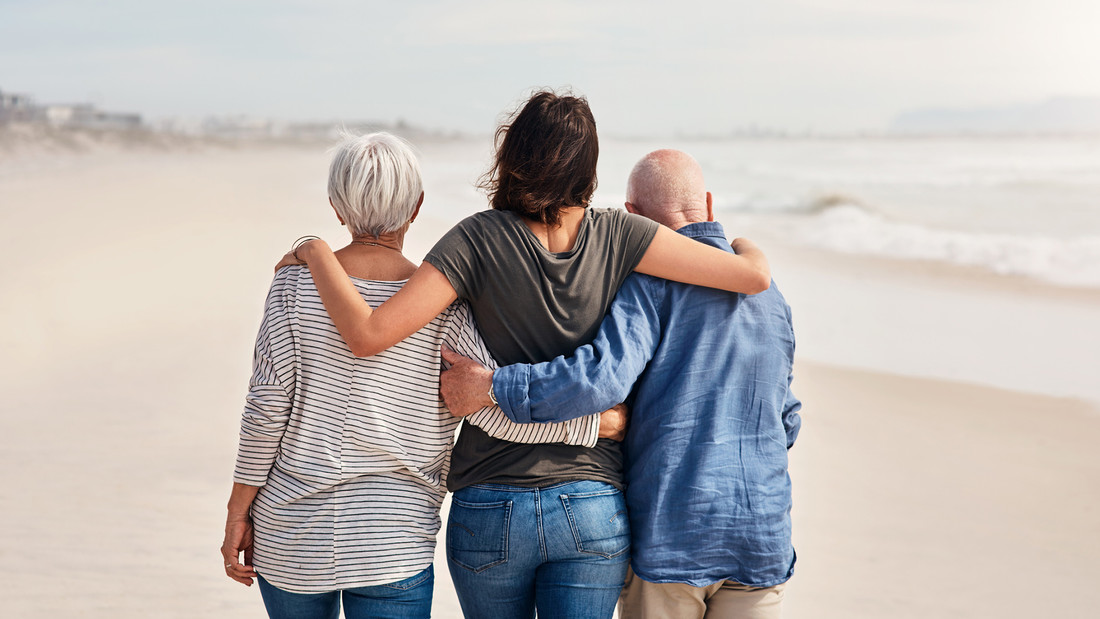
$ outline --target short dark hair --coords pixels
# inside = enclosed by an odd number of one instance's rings
[[[551,91],[541,91],[534,94],[509,123],[502,124],[495,133],[496,153],[494,166],[482,178],[480,187],[488,191],[492,208],[514,212],[527,218],[553,225],[560,223],[562,207],[588,205],[597,185],[596,171],[599,149],[595,122],[586,98],[567,95],[559,95]]]

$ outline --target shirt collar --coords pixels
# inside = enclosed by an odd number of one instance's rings
[[[723,227],[719,222],[713,221],[699,222],[686,225],[675,231],[690,238],[711,237],[717,237],[726,238]]]

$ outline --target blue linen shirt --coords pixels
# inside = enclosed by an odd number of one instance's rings
[[[785,582],[793,572],[795,555],[791,542],[791,493],[787,455],[800,429],[799,402],[789,390],[795,344],[789,307],[775,285],[755,296],[741,295],[634,274],[622,286],[594,341],[574,353],[545,363],[509,365],[496,371],[492,383],[501,408],[512,420],[523,423],[559,421],[607,409],[630,397],[630,419],[624,443],[628,507],[632,534],[633,571],[645,581],[705,586],[728,579],[762,588]],[[687,225],[678,232],[704,243],[732,252],[721,225],[713,221]]]

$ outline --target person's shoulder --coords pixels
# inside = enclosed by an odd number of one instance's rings
[[[268,311],[286,312],[289,307],[293,307],[302,293],[302,286],[312,286],[312,278],[311,273],[305,265],[291,265],[280,269],[276,272],[269,289],[267,300],[267,307]]]
[[[587,214],[586,221],[594,228],[598,230],[616,231],[625,233],[632,236],[639,235],[644,238],[650,237],[659,226],[657,222],[636,214],[630,213],[624,209],[609,207],[590,208],[586,209]]]
[[[488,209],[470,215],[462,219],[443,235],[439,242],[438,247],[448,247],[453,249],[457,246],[483,241],[487,238],[495,238],[503,231],[515,227],[515,215],[510,212]]]
[[[675,282],[635,271],[626,277],[619,291],[619,295],[624,298],[643,297],[648,297],[653,300],[663,299],[669,291],[669,286]]]
[[[272,290],[289,291],[294,291],[303,285],[308,285],[312,283],[312,275],[306,265],[291,265],[279,269],[276,273],[272,283]]]
[[[628,212],[624,209],[612,207],[590,207],[586,210],[588,219],[593,222],[608,223],[618,223],[633,217],[639,217]]]
[[[789,314],[790,310],[790,307],[788,302],[773,279],[767,291],[764,291],[775,303],[784,307]]]
[[[516,218],[515,214],[511,212],[494,209],[485,209],[468,216],[461,220],[455,227],[457,228],[470,229],[488,227],[498,228],[512,224]]]
[[[760,308],[769,308],[773,311],[779,311],[790,319],[790,306],[773,278],[768,289],[756,294],[750,295],[739,295],[746,304]]]

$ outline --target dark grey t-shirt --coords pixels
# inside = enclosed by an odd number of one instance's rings
[[[592,340],[619,287],[642,258],[659,226],[650,220],[617,209],[587,209],[572,250],[556,254],[547,250],[516,213],[489,209],[467,218],[446,234],[424,258],[447,277],[460,298],[468,301],[490,352],[500,364],[533,363],[572,353],[575,348]],[[527,486],[542,486],[569,480],[592,479],[622,486],[622,458],[618,443],[601,439],[593,449],[558,444],[540,445],[517,444],[494,439],[475,426],[464,424],[453,452],[448,487],[453,491],[476,483],[491,482]]]

